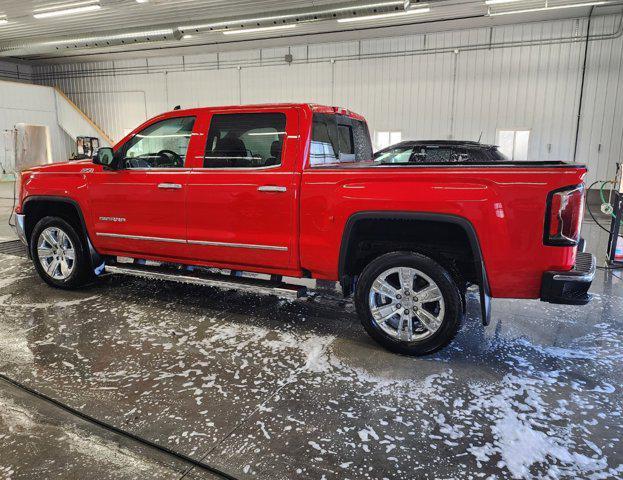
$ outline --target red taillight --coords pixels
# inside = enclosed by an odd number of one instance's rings
[[[545,225],[544,243],[548,245],[567,246],[572,246],[577,244],[580,238],[580,233],[584,207],[584,185],[569,187],[551,192],[548,196],[548,202],[546,214]]]

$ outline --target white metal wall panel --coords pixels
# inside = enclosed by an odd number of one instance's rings
[[[291,102],[292,101],[324,103],[331,103],[331,64],[327,62],[318,64],[303,64],[245,68],[240,69],[241,103]]]
[[[189,108],[210,105],[227,105],[239,103],[239,75],[237,69],[225,69],[223,70],[207,70],[184,72],[171,72],[166,75],[169,104],[169,110],[178,104],[183,108]]]
[[[588,161],[592,168],[590,180],[614,177],[616,162],[623,162],[623,37],[611,41],[590,43],[588,57],[584,99],[579,140],[578,161]],[[607,18],[602,20],[608,22],[612,20]]]
[[[38,67],[35,72],[41,82],[59,86],[115,140],[126,130],[148,117],[177,105],[192,106],[284,101],[313,101],[347,107],[366,115],[372,130],[401,130],[404,138],[477,139],[482,131],[484,142],[495,142],[497,128],[526,128],[531,130],[529,159],[573,159],[587,20],[583,18],[366,40],[304,45],[181,57],[61,66]],[[591,34],[609,35],[607,39],[589,41],[587,67],[577,160],[590,166],[590,179],[612,175],[615,163],[623,160],[623,39],[620,34],[621,15],[611,15],[592,18]],[[295,62],[287,66],[284,57],[290,51]]]
[[[14,82],[0,81],[0,129],[3,139],[9,138],[8,132],[14,129],[16,124],[21,123],[47,126],[49,130],[53,156],[54,160],[65,160],[69,158],[66,140],[67,135],[59,128],[57,117],[54,90],[40,86]],[[7,153],[5,149],[14,147],[3,141],[1,152],[3,166],[8,173],[12,173],[14,155]]]

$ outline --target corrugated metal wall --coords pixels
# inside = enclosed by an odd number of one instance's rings
[[[29,65],[20,64],[11,62],[4,61],[0,61],[0,79],[5,80],[9,80],[27,83],[32,83],[32,67]]]
[[[115,140],[121,138],[125,132],[147,118],[179,104],[184,107],[208,105],[284,101],[310,101],[343,106],[365,114],[372,130],[401,130],[404,138],[438,138],[477,139],[481,133],[483,142],[495,142],[496,130],[506,128],[527,128],[532,130],[528,159],[571,159],[573,155],[588,20],[584,18],[401,37],[178,57],[41,67],[35,69],[35,81],[60,87]],[[621,35],[621,16],[594,16],[591,27],[577,161],[590,164],[591,179],[613,175],[615,162],[622,161],[623,115],[623,39]],[[292,53],[295,62],[289,65],[283,60],[286,53]]]

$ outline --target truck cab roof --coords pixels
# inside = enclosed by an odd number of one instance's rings
[[[293,107],[308,108],[314,113],[336,114],[345,115],[355,119],[365,121],[363,116],[350,110],[337,106],[331,106],[313,103],[266,103],[264,104],[248,104],[238,105],[216,106],[208,106],[184,109],[178,108],[162,114],[162,116],[177,116],[181,114],[188,114],[216,110],[220,111],[257,109],[259,110],[289,108]]]

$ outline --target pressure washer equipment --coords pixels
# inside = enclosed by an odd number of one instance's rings
[[[619,162],[615,179],[612,183],[611,196],[610,202],[604,202],[603,189],[603,183],[600,192],[603,204],[608,203],[611,205],[611,224],[608,245],[608,261],[611,266],[623,266],[623,236],[621,236],[621,224],[623,217],[623,166]]]

